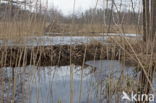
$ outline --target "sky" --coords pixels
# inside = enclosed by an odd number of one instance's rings
[[[54,7],[61,11],[62,11],[63,14],[67,15],[73,13],[73,10],[74,0],[52,0],[48,0],[48,8],[50,8]],[[95,8],[96,6],[96,4],[97,0],[75,0],[76,1],[75,6],[75,12],[84,12],[86,10],[90,8]],[[115,2],[119,8],[120,5],[122,5],[122,10],[126,10],[125,11],[130,9],[131,7],[132,9],[132,5],[131,0],[115,0]],[[133,6],[136,11],[137,11],[141,10],[141,5],[140,7],[141,3],[142,5],[141,0],[132,0],[133,2]],[[102,5],[107,5],[102,2],[105,1],[106,3],[106,0],[98,0],[99,2],[98,1],[98,6],[96,7],[107,7]],[[43,4],[46,4],[47,2],[47,0],[42,0]]]
[[[46,9],[47,7],[46,5],[48,4],[48,6],[49,9],[53,7],[61,11],[64,15],[68,15],[73,13],[73,10],[74,0],[32,0],[31,1],[34,1],[34,3],[37,1],[41,1],[42,3],[42,7],[43,5]],[[97,1],[98,1],[97,9],[98,8],[106,8],[106,2],[107,0],[79,0],[75,0],[75,10],[74,8],[75,13],[79,13],[83,12],[88,9],[91,8],[95,8],[96,6]],[[120,10],[129,11],[127,10],[132,9],[132,5],[133,7],[135,10],[136,11],[140,11],[142,9],[140,5],[142,5],[141,1],[143,0],[114,0],[116,5],[118,6],[116,7],[121,8],[118,10],[122,9]],[[133,1],[133,6],[131,2],[131,1]],[[108,1],[113,1],[112,0],[108,0]],[[20,0],[18,1],[22,1],[24,0]],[[111,2],[110,2],[110,4],[111,6]],[[122,5],[122,7],[119,6]],[[30,0],[27,0],[29,1],[30,1]]]
[[[46,9],[46,5],[48,4],[48,7],[49,9],[53,7],[59,9],[57,10],[63,11],[61,12],[65,15],[72,14],[73,12],[73,10],[74,0],[32,0],[30,1],[34,1],[34,3],[37,1],[41,1],[42,3],[42,7],[43,5]],[[107,0],[75,0],[75,11],[76,13],[83,12],[88,9],[91,8],[95,8],[96,6],[97,1],[98,1],[98,3],[97,7],[100,8],[106,8],[106,2]],[[114,0],[118,8],[120,8],[120,5],[122,5],[121,9],[125,11],[130,9],[132,8],[132,4],[131,1],[133,1],[133,6],[136,12],[137,11],[138,11],[142,9],[140,5],[142,5],[141,1],[143,0]],[[24,0],[20,0],[18,1],[22,1]],[[113,0],[109,0],[107,1],[111,1]],[[31,0],[27,0],[29,1]]]
[[[50,0],[48,1],[49,7],[55,6],[53,7],[60,9],[65,15],[73,13],[73,10],[74,0]],[[96,0],[76,0],[75,5],[75,13],[77,11],[81,11],[79,12],[83,11],[87,10],[87,9],[95,7],[96,3]]]

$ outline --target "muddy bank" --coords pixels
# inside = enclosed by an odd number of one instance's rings
[[[60,45],[46,46],[28,47],[1,47],[0,50],[0,67],[16,67],[29,65],[44,66],[64,66],[72,64],[78,65],[82,65],[83,63],[84,62],[90,60],[105,60],[103,59],[118,60],[121,56],[121,50],[118,46],[105,44],[95,43],[96,44],[76,45]]]

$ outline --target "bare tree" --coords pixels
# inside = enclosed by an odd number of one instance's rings
[[[156,0],[152,0],[151,3],[151,8],[152,6],[151,11],[152,15],[151,13],[152,17],[151,19],[152,27],[152,31],[151,29],[152,33],[152,38],[154,38],[156,33]]]
[[[143,36],[144,41],[151,40],[154,38],[156,30],[156,0],[143,0],[143,23],[144,37]]]

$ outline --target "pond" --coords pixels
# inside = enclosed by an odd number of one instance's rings
[[[107,102],[107,98],[103,98],[105,97],[103,93],[108,90],[107,89],[106,85],[110,78],[115,80],[113,81],[115,81],[119,79],[122,73],[127,77],[129,77],[133,78],[135,73],[133,71],[134,67],[129,67],[122,65],[119,61],[111,60],[106,60],[102,61],[87,61],[86,63],[87,67],[86,65],[82,70],[82,67],[73,65],[69,66],[55,67],[42,67],[30,66],[19,68],[17,67],[15,68],[16,72],[16,101],[17,103],[21,101],[27,103],[69,103],[71,100],[75,103],[96,103]],[[121,96],[121,94],[117,94],[119,95],[113,95],[112,99],[113,97],[112,103],[115,103],[117,96]],[[8,71],[12,68],[7,68],[7,72]],[[111,83],[112,85],[116,85],[117,84]],[[8,76],[12,74],[8,73]],[[125,72],[122,71],[124,70]]]
[[[110,34],[106,34],[104,35],[100,34],[99,36],[42,36],[34,37],[36,36],[26,37],[20,38],[16,40],[0,40],[0,45],[15,46],[43,46],[58,45],[64,45],[79,44],[88,43],[94,41],[98,41],[105,42],[106,39],[111,36],[118,36],[133,37],[139,37],[142,35],[136,34],[118,34],[108,33]]]
[[[135,67],[126,66],[120,63],[120,61],[112,60],[98,60],[94,61],[87,61],[83,67],[74,65],[58,67],[57,66],[51,67],[39,67],[30,65],[25,67],[14,67],[16,84],[15,90],[15,99],[16,103],[69,103],[73,100],[73,103],[105,103],[109,102],[114,103],[117,101],[120,103],[126,103],[121,100],[122,89],[123,90],[126,88],[132,89],[131,87],[135,86],[137,83],[139,73],[135,72]],[[19,46],[37,46],[58,45],[64,45],[88,43],[95,40],[105,42],[108,36],[92,36],[88,37],[84,36],[57,36],[53,37],[45,36],[39,37],[27,37],[23,39],[19,42],[10,40],[11,41],[0,41],[0,45]],[[5,91],[4,96],[2,90],[0,83],[0,97],[3,97],[5,101],[12,96],[11,92],[13,92],[12,87],[12,83],[6,82],[3,86],[5,87]],[[7,67],[2,69],[6,70],[5,71],[4,77],[8,78],[12,78],[12,67]],[[133,34],[128,34],[124,36],[138,37],[134,34]],[[155,78],[153,84],[156,88],[155,82]],[[128,88],[127,86],[128,82],[130,84]],[[118,91],[115,90],[119,87]]]

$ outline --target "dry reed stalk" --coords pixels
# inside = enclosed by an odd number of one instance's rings
[[[13,66],[13,67],[25,65],[30,65],[47,66],[57,65],[61,66],[62,65],[66,65],[70,64],[70,54],[72,61],[71,62],[72,64],[81,65],[83,64],[84,53],[85,49],[85,45],[83,44],[74,46],[76,45],[71,46],[67,45],[59,46],[60,45],[50,46],[43,46],[28,48],[30,47],[9,47],[5,50],[5,48],[6,47],[1,47],[0,51],[1,51],[0,55],[1,55],[0,59],[3,60],[3,55],[7,55],[5,57],[6,62],[2,65],[1,63],[1,67],[8,66]],[[100,58],[103,59],[109,58],[108,59],[112,57],[112,53],[114,53],[114,55],[113,59],[117,59],[119,54],[118,47],[116,46],[112,46],[110,45],[108,49],[107,49],[109,53],[107,55],[106,51],[107,45],[101,45],[100,43],[98,44],[87,44],[86,57],[85,61],[90,60],[96,60]],[[113,52],[111,48],[111,47],[114,47]],[[70,48],[71,50],[73,52],[70,52]],[[103,48],[103,50],[100,49]],[[5,51],[4,53],[4,49]],[[95,54],[96,52],[96,56]]]
[[[81,103],[81,99],[83,88],[82,90],[82,86],[83,84],[82,85],[83,77],[83,73],[84,75],[83,71],[85,64],[86,59],[85,61],[86,56],[87,46],[85,46],[84,54],[83,59],[83,61],[81,69],[81,76],[80,89],[79,102],[80,103]]]

